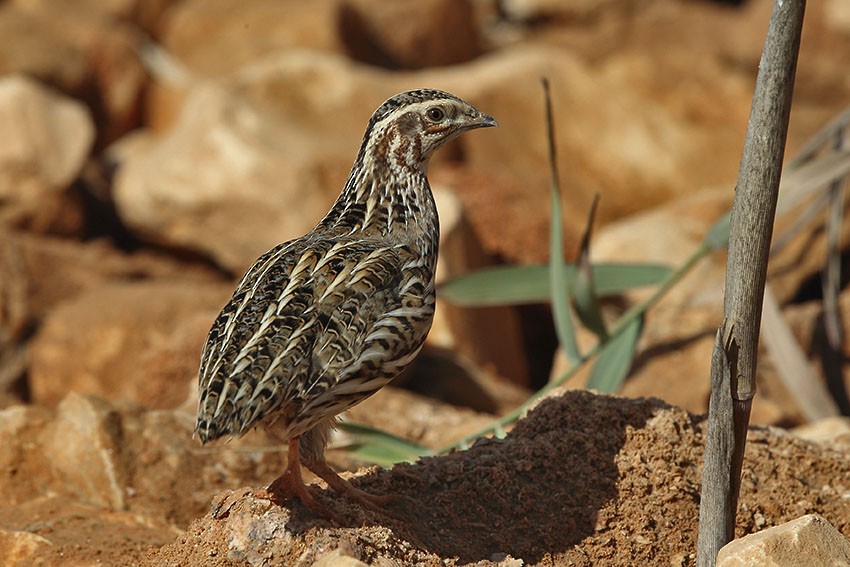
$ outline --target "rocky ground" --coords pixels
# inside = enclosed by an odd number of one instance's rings
[[[540,76],[551,80],[566,217],[565,247],[573,253],[594,193],[602,194],[592,259],[682,263],[729,206],[771,1],[608,0],[563,3],[544,0],[226,0],[8,1],[0,3],[0,252],[0,555],[7,565],[489,565],[688,565],[693,563],[711,344],[722,312],[724,257],[719,251],[701,262],[648,316],[635,363],[619,399],[566,388],[539,404],[501,440],[480,440],[469,449],[384,469],[366,468],[338,443],[328,458],[368,491],[399,495],[385,515],[361,510],[318,485],[317,496],[347,520],[334,527],[297,504],[278,506],[254,491],[280,474],[286,453],[259,432],[222,446],[202,447],[192,437],[199,351],[210,324],[246,266],[267,248],[310,229],[338,194],[373,108],[398,91],[422,86],[450,90],[498,119],[500,128],[468,134],[440,152],[429,171],[442,219],[440,279],[490,265],[546,261],[549,199]],[[474,432],[517,405],[563,366],[546,306],[464,309],[441,302],[429,342],[413,371],[351,412],[353,418],[435,449]],[[806,425],[802,407],[777,377],[775,360],[762,353],[739,509],[739,537],[815,512],[850,537],[850,467],[846,419]],[[808,5],[787,148],[791,155],[850,102],[850,11],[845,0],[825,0]],[[829,373],[819,293],[826,238],[821,218],[808,220],[772,258],[769,284],[819,377],[850,385],[850,372]],[[800,207],[783,212],[776,226],[780,237],[800,218]],[[630,293],[605,304],[614,316],[642,296]],[[846,321],[850,299],[845,291],[838,302]]]

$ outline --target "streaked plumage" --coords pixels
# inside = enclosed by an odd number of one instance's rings
[[[223,436],[238,436],[260,424],[290,443],[290,462],[284,475],[269,488],[273,492],[298,495],[310,508],[332,516],[302,487],[297,458],[336,489],[369,503],[367,496],[346,483],[325,465],[323,453],[334,417],[377,391],[408,365],[421,350],[434,314],[434,279],[439,233],[437,213],[426,175],[427,162],[436,149],[465,130],[496,125],[494,120],[451,94],[435,90],[415,90],[396,95],[380,106],[370,118],[360,150],[341,194],[326,217],[307,235],[277,246],[259,258],[244,276],[212,327],[202,353],[199,381],[200,400],[196,430],[203,443]]]

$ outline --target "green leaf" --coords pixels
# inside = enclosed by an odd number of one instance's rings
[[[601,341],[605,341],[608,336],[607,330],[604,321],[602,317],[592,276],[592,270],[579,270],[576,278],[572,287],[572,300],[574,311],[583,325],[597,336]]]
[[[579,319],[585,327],[594,333],[603,342],[607,340],[608,334],[600,309],[595,288],[592,266],[590,262],[590,240],[599,198],[598,192],[594,197],[588,217],[588,223],[581,240],[578,267],[570,293],[574,310]]]
[[[550,295],[549,266],[500,266],[482,270],[454,278],[439,287],[439,297],[460,306],[474,307],[479,306],[532,304],[549,302]],[[663,265],[646,264],[609,263],[592,265],[594,283],[597,295],[601,297],[622,293],[631,289],[658,284],[670,275],[671,269]],[[563,293],[567,293],[575,277],[575,264],[568,263],[563,265],[567,283]]]
[[[432,453],[429,449],[415,443],[391,434],[362,424],[347,421],[339,424],[339,428],[349,434],[352,438],[351,442],[344,446],[345,450],[358,459],[366,462],[384,466],[390,466],[399,462],[412,462],[423,456]]]
[[[626,324],[625,328],[609,341],[603,345],[591,372],[587,387],[607,393],[616,393],[620,388],[630,369],[642,327],[643,317],[641,316],[633,319]]]
[[[704,239],[704,244],[713,250],[726,249],[728,246],[731,214],[731,210],[722,216],[711,228]]]
[[[542,84],[544,89],[550,170],[550,252],[549,273],[551,302],[556,333],[560,345],[570,363],[575,363],[581,358],[576,339],[569,299],[567,275],[564,265],[563,234],[561,203],[561,195],[557,165],[554,124],[548,79],[542,78]]]

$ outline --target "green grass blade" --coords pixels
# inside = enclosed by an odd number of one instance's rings
[[[359,460],[383,466],[390,466],[399,462],[412,462],[423,456],[431,453],[430,449],[389,433],[361,424],[352,422],[341,422],[338,427],[350,435],[351,441],[342,448]]]
[[[594,389],[607,393],[614,393],[618,392],[630,369],[636,350],[636,346],[642,327],[643,317],[639,316],[629,321],[622,331],[601,347],[598,357],[591,371],[587,386],[590,389]]]
[[[729,232],[731,216],[730,210],[721,217],[716,222],[710,229],[702,242],[712,250],[727,249],[729,241]]]
[[[595,291],[599,297],[609,296],[623,293],[635,289],[662,283],[672,274],[673,270],[668,266],[657,264],[623,263],[601,263],[592,265]]]
[[[558,172],[557,168],[554,125],[549,84],[547,79],[543,77],[542,82],[544,91],[550,170],[550,257],[549,268],[550,290],[554,322],[559,343],[569,362],[576,363],[580,357],[569,301],[567,275],[564,266],[562,203]]]
[[[599,340],[603,342],[607,340],[608,334],[601,312],[596,292],[592,266],[590,262],[590,240],[599,198],[598,192],[594,198],[588,217],[587,227],[581,239],[578,267],[570,294],[574,311],[583,325],[597,336]]]
[[[608,333],[602,316],[592,275],[592,270],[588,266],[587,270],[582,269],[578,272],[571,290],[573,308],[578,318],[584,326],[596,335],[602,342],[607,339]]]
[[[501,305],[517,305],[549,302],[550,294],[549,266],[500,266],[482,270],[454,278],[439,287],[439,297],[457,305],[471,307]],[[598,296],[603,297],[618,294],[633,289],[661,283],[671,274],[671,268],[662,265],[648,264],[609,263],[592,265],[595,290]],[[563,266],[567,284],[563,291],[565,295],[574,281],[576,266],[570,263]]]

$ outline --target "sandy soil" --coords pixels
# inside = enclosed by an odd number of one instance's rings
[[[483,440],[467,451],[394,466],[391,470],[360,471],[355,484],[373,493],[399,495],[385,516],[364,510],[326,490],[316,490],[317,497],[347,519],[346,525],[334,527],[296,502],[278,506],[245,488],[218,494],[208,514],[192,523],[184,537],[146,555],[143,565],[307,565],[335,550],[377,565],[517,565],[516,558],[529,565],[692,565],[696,539],[704,421],[658,400],[631,400],[572,391],[544,401],[503,440]],[[778,429],[753,428],[747,450],[738,526],[739,535],[783,522],[816,510],[845,534],[850,533],[850,483],[850,462],[842,450],[802,441]]]

